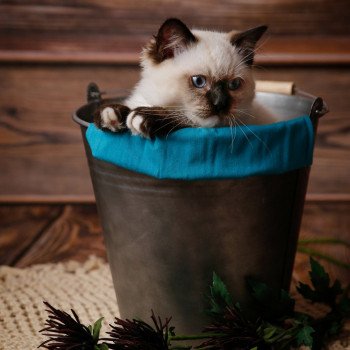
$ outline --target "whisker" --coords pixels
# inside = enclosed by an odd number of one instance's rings
[[[178,119],[185,119],[183,120],[189,119],[185,116],[180,114],[168,114],[164,115],[159,113],[160,114],[149,113],[141,112],[143,113],[139,113],[139,115],[149,116],[160,117],[159,119],[171,119],[169,118]]]
[[[180,113],[187,112],[187,110],[167,109],[168,110],[160,109],[149,109],[145,110],[140,110],[135,112],[139,112],[140,114],[145,113],[151,113],[149,112],[156,113],[164,113],[162,114],[171,113],[176,113],[176,112]]]
[[[173,117],[171,118],[164,118],[164,120],[170,120],[170,121],[164,124],[155,130],[155,132],[156,132],[167,126],[172,124],[173,123],[176,125],[173,127],[182,126],[180,125],[186,126],[190,125],[188,118],[179,118]],[[173,130],[172,128],[171,130]],[[176,123],[177,122],[179,123]]]
[[[245,112],[245,110],[240,109],[236,109],[236,111],[240,112],[252,118],[256,119],[257,117],[247,112]]]
[[[176,106],[172,107],[148,107],[144,109],[153,110],[188,110],[185,108],[174,107]]]
[[[256,65],[258,64],[253,63],[252,67],[255,69],[265,71],[263,72],[267,72],[268,70],[267,68],[261,65]]]
[[[237,129],[235,126],[235,131],[233,140],[232,141],[232,146],[236,138],[237,134]],[[232,129],[233,127],[233,122],[235,122],[235,118],[233,115],[234,120],[233,118],[232,125]],[[232,149],[233,151],[233,146]]]
[[[154,131],[155,133],[167,126],[172,124],[173,123],[175,122],[173,121],[171,121],[169,122],[165,124],[164,124],[158,128]]]
[[[255,136],[264,146],[269,153],[271,153],[271,150],[270,149],[264,141],[255,133],[250,129],[248,125],[247,125],[241,120],[237,117],[239,122],[240,122]]]
[[[180,126],[183,124],[180,123],[176,124],[173,128],[172,127],[168,133],[167,132],[166,139],[167,139],[169,135],[173,130],[179,126]]]
[[[233,136],[233,122],[228,116],[227,119],[228,120],[231,134],[231,142],[230,146],[231,154],[233,153],[233,146],[236,135],[236,133],[237,129],[235,127],[235,133]]]
[[[244,131],[240,124],[236,121],[236,119],[235,117],[236,124],[240,129],[251,146],[253,149],[253,145],[250,140],[246,133]]]

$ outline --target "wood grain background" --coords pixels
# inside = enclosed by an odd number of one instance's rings
[[[350,145],[348,112],[350,108],[349,94],[350,80],[350,8],[348,1],[315,0],[311,2],[286,0],[219,1],[203,0],[185,1],[159,0],[125,1],[97,0],[79,1],[29,0],[25,2],[7,0],[0,3],[0,167],[0,202],[39,202],[94,201],[79,130],[71,121],[72,112],[85,102],[85,90],[88,83],[93,80],[111,95],[126,95],[139,78],[138,59],[140,48],[157,29],[164,19],[170,15],[179,17],[192,26],[225,30],[245,28],[264,23],[270,26],[269,35],[264,40],[258,54],[256,74],[259,79],[292,80],[302,89],[325,99],[332,111],[321,121],[308,194],[309,198],[350,199]]]
[[[259,79],[292,80],[302,89],[325,99],[331,110],[320,122],[302,229],[302,237],[333,237],[350,238],[350,95],[350,8],[348,0],[245,0],[141,0],[137,1],[115,0],[1,0],[0,6],[0,263],[23,266],[38,262],[57,261],[74,257],[83,260],[92,251],[104,257],[100,228],[94,205],[71,205],[66,203],[93,203],[94,199],[79,129],[71,120],[72,112],[85,102],[85,87],[92,80],[111,95],[126,95],[139,78],[138,62],[140,49],[166,18],[176,16],[191,26],[221,30],[244,29],[262,24],[269,24],[269,33],[262,42],[256,58],[256,75]],[[305,278],[307,261],[303,255],[297,255],[296,272]],[[348,250],[333,248],[323,248],[349,262]],[[345,279],[347,271],[335,269],[332,273]]]
[[[93,201],[93,196],[79,129],[72,121],[71,116],[74,110],[85,101],[85,88],[90,81],[95,81],[104,89],[114,94],[126,95],[139,76],[139,67],[132,65],[100,65],[26,64],[9,63],[0,65],[0,114],[0,157],[1,161],[0,184],[0,202],[37,201]],[[270,67],[257,68],[256,76],[261,79],[294,80],[298,86],[311,93],[324,97],[331,110],[320,122],[308,194],[313,199],[317,197],[345,199],[350,199],[350,126],[349,119],[350,101],[349,97],[350,71],[348,67]]]
[[[57,204],[51,205],[43,204],[27,205],[0,206],[0,265],[4,264],[19,267],[23,267],[43,263],[65,261],[72,259],[84,262],[92,254],[106,259],[106,253],[102,236],[102,230],[98,218],[95,205],[83,205],[79,204],[71,205]],[[313,237],[326,238],[331,236],[346,239],[350,236],[350,228],[349,203],[308,202],[305,207],[303,223],[301,229],[302,238]],[[306,254],[297,253],[293,275],[295,280],[302,281],[308,281],[309,259]],[[345,262],[350,263],[349,249],[343,246],[313,245],[311,247],[332,255]],[[350,283],[350,275],[348,270],[323,261],[322,263],[333,278],[338,278],[345,284]]]

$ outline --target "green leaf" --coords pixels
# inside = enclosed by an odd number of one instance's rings
[[[176,327],[173,326],[169,327],[169,328],[168,332],[170,336],[175,336],[176,335],[175,332],[175,328]]]
[[[323,290],[329,287],[330,281],[329,275],[325,270],[321,264],[311,257],[310,258],[310,262],[311,270],[309,274],[310,274],[311,281],[316,290]]]
[[[309,346],[311,347],[313,343],[313,337],[310,335],[316,331],[310,326],[308,325],[306,325],[300,329],[296,335],[296,341],[298,346],[302,345]]]
[[[299,282],[299,284],[297,287],[298,292],[305,298],[311,300],[316,301],[317,297],[317,293],[313,290],[310,287],[310,286],[301,282]]]
[[[255,300],[261,303],[265,303],[270,302],[271,298],[272,298],[271,293],[272,291],[268,288],[266,284],[251,278],[247,279],[251,292],[251,294]]]
[[[294,328],[286,328],[286,329],[280,326],[267,322],[263,322],[261,327],[258,331],[259,333],[262,337],[265,343],[268,344],[275,345],[277,350],[278,349],[282,349],[284,347],[280,344],[287,343],[291,342],[293,337]]]
[[[294,312],[295,301],[290,295],[288,292],[282,289],[280,290],[279,299],[280,307],[285,308],[287,314],[288,312],[289,316],[291,314]]]
[[[340,313],[344,318],[350,318],[350,298],[345,295],[343,295],[339,302],[339,303],[337,306]]]
[[[97,343],[99,339],[100,333],[100,332],[102,325],[103,317],[94,322],[93,329],[92,333],[94,341]]]
[[[340,281],[337,278],[334,282],[333,286],[331,288],[333,296],[334,294],[334,298],[335,300],[336,296],[342,294],[344,292],[341,285]]]
[[[329,245],[330,244],[339,245],[343,245],[349,248],[350,248],[350,241],[334,238],[309,238],[305,239],[299,239],[298,241],[298,245],[318,244],[325,244]]]
[[[307,254],[309,256],[316,257],[320,259],[324,260],[337,266],[339,266],[348,270],[350,270],[350,264],[349,264],[337,259],[332,256],[319,251],[311,248],[309,248],[304,245],[299,245],[297,249],[299,253]]]
[[[296,325],[306,324],[312,321],[313,319],[313,317],[307,314],[299,312],[295,312],[293,323]]]
[[[295,302],[286,291],[282,290],[274,290],[270,288],[264,283],[258,281],[251,278],[247,278],[247,280],[251,296],[252,296],[256,303],[257,311],[259,311],[261,316],[269,320],[283,319],[287,318],[293,314],[294,310]]]
[[[263,331],[263,337],[266,342],[268,342],[275,334],[277,330],[277,327],[273,326],[270,323],[269,326],[265,327]]]
[[[340,330],[341,332],[342,326],[343,326],[341,321],[339,321],[333,320],[328,327],[327,334],[327,335],[332,336],[339,334]]]
[[[208,311],[209,315],[213,316],[222,315],[224,311],[227,306],[232,306],[233,303],[231,295],[230,295],[226,286],[219,276],[213,271],[213,277],[212,284],[210,287],[210,294],[209,298],[211,307]]]
[[[305,284],[300,282],[297,288],[298,292],[305,298],[310,300],[314,302],[319,302],[327,304],[331,306],[335,305],[336,300],[337,296],[343,292],[339,280],[335,280],[332,286],[330,286],[330,279],[328,274],[320,263],[319,263],[311,257],[310,258],[311,271],[309,272],[313,288]]]
[[[103,343],[101,344],[99,344],[97,349],[95,350],[107,350],[110,348],[106,345],[108,344]]]

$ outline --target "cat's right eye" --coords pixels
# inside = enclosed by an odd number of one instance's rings
[[[191,79],[194,86],[198,88],[203,88],[206,84],[206,78],[204,76],[200,75],[195,75],[197,76],[192,76]]]

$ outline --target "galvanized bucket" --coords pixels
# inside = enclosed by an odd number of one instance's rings
[[[308,179],[309,168],[304,168],[277,175],[258,176],[241,179],[184,181],[180,180],[161,180],[127,170],[93,158],[85,136],[87,126],[92,120],[93,111],[102,101],[98,93],[89,88],[90,102],[78,109],[73,118],[81,128],[98,210],[102,226],[121,317],[149,319],[151,309],[165,317],[172,316],[174,324],[178,331],[200,331],[207,321],[203,311],[207,305],[208,286],[211,282],[213,271],[218,273],[232,292],[234,300],[238,300],[244,305],[250,302],[246,292],[245,276],[254,276],[277,288],[289,289]],[[308,114],[312,120],[315,134],[318,120],[326,111],[322,100],[300,92],[293,96],[271,93],[258,93],[256,97],[286,118]],[[116,102],[121,99],[110,100]]]

